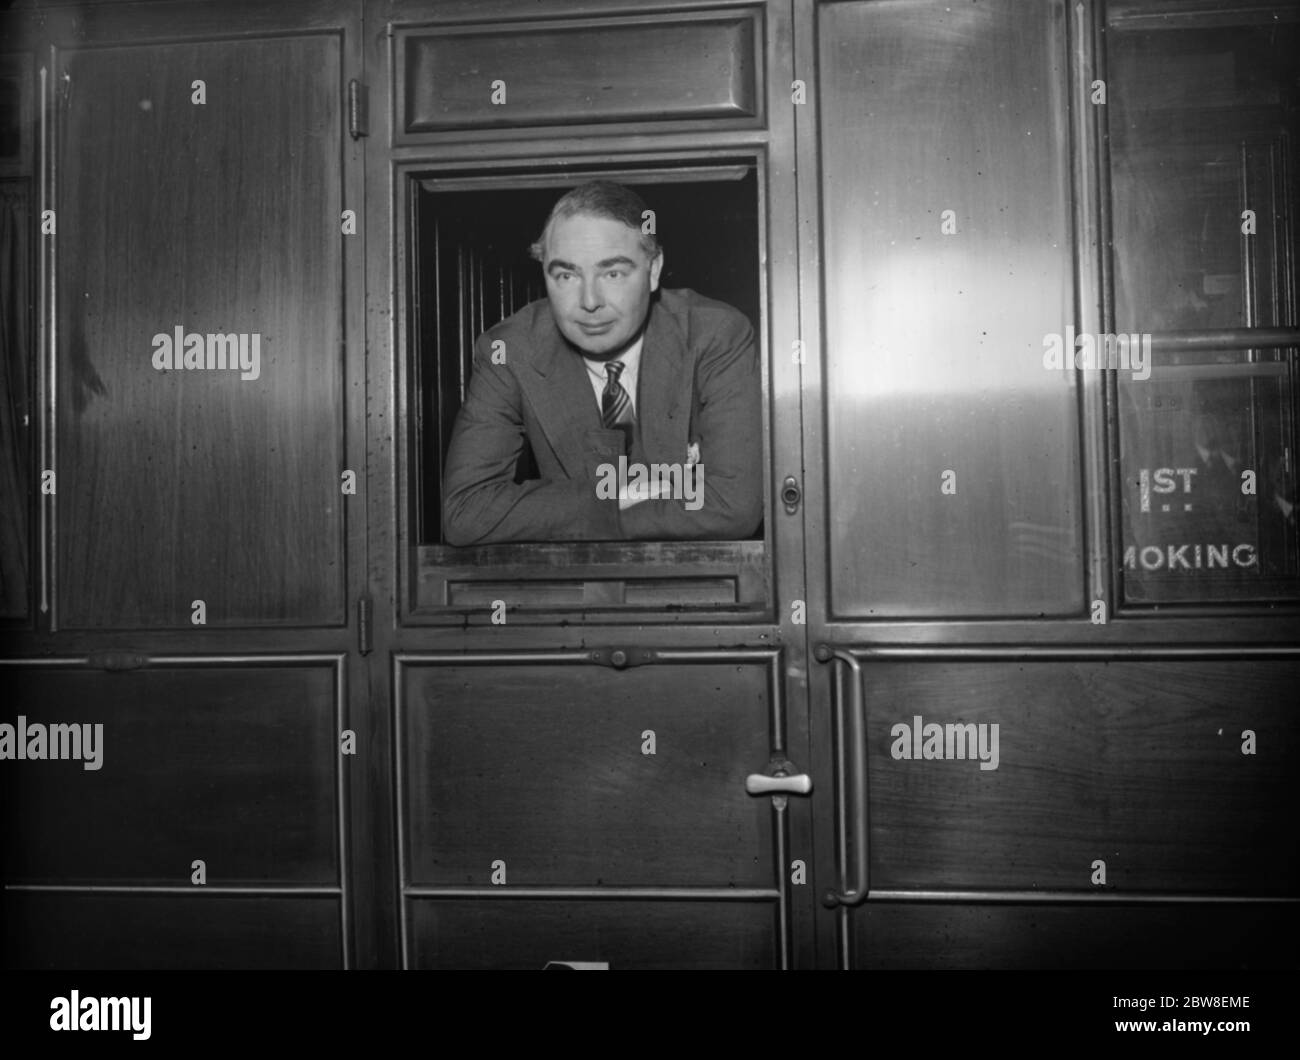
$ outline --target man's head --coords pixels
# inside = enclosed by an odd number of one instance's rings
[[[607,180],[582,185],[563,196],[552,210],[540,239],[531,247],[532,255],[542,263],[552,310],[562,334],[585,355],[602,360],[617,356],[639,336],[647,316],[651,294],[657,290],[664,257],[655,234],[642,232],[644,203],[632,190]]]

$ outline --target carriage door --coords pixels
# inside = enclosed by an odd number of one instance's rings
[[[1263,619],[1261,599],[1294,599],[1294,523],[1278,525],[1266,504],[1223,505],[1207,492],[1162,496],[1164,524],[1143,508],[1141,467],[1187,466],[1159,447],[1196,439],[1187,411],[1163,407],[1185,379],[1232,377],[1237,389],[1206,387],[1206,423],[1230,420],[1244,466],[1288,463],[1286,386],[1294,387],[1294,351],[1247,352],[1256,338],[1222,330],[1186,338],[1187,329],[1295,323],[1262,295],[1244,317],[1228,305],[1254,267],[1276,270],[1259,291],[1295,289],[1280,254],[1241,250],[1238,186],[1277,225],[1264,178],[1248,176],[1268,146],[1229,147],[1222,167],[1205,139],[1185,145],[1202,177],[1181,185],[1139,150],[1178,99],[1155,91],[1176,70],[1216,69],[1215,107],[1234,107],[1232,69],[1269,71],[1267,39],[1142,23],[1132,4],[1110,14],[1090,5],[917,2],[811,4],[796,27],[796,75],[817,86],[797,118],[801,216],[801,251],[810,657],[815,783],[836,800],[817,820],[820,949],[843,967],[1117,967],[1271,960],[1265,943],[1232,942],[1270,900],[1296,893],[1296,846],[1279,817],[1296,725],[1281,712],[1297,670],[1294,648],[1243,656],[1242,641],[1295,643],[1295,616]],[[1186,246],[1195,297],[1224,317],[1162,317],[1152,260]],[[1181,215],[1145,243],[1118,219],[1138,185],[1155,202],[1203,206],[1213,192],[1225,211]],[[1102,337],[1116,326],[1154,337],[1153,359]],[[1285,96],[1250,84],[1237,93],[1286,120]],[[1066,361],[1084,332],[1116,363]],[[1212,531],[1200,513],[1220,508],[1246,521]],[[1272,732],[1270,755],[1253,757],[1242,734]],[[1232,569],[1272,541],[1263,573]],[[1115,260],[1102,260],[1113,193]],[[1242,605],[1230,623],[1213,606],[1227,597]],[[1131,297],[1111,302],[1111,271]],[[1182,116],[1181,127],[1197,130],[1205,116]],[[1135,57],[1163,63],[1156,78]],[[1225,565],[1207,570],[1210,544]]]

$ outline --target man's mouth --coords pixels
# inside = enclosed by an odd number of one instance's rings
[[[597,335],[605,333],[613,327],[613,321],[594,324],[579,322],[579,326],[584,333],[588,335]]]

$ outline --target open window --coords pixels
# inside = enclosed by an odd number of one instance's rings
[[[497,600],[542,611],[578,609],[609,611],[751,611],[766,606],[770,579],[765,526],[744,541],[643,541],[523,543],[456,548],[444,543],[441,520],[443,471],[452,430],[470,378],[474,341],[487,329],[546,294],[543,272],[528,253],[556,200],[570,188],[591,179],[613,179],[634,189],[655,213],[656,232],[665,251],[661,288],[688,288],[733,306],[749,318],[762,354],[764,326],[758,174],[754,157],[623,166],[415,174],[410,181],[409,274],[412,455],[408,482],[409,514],[416,559],[414,601],[417,612],[488,606]],[[525,455],[516,478],[536,477]],[[766,451],[753,457],[768,466]]]

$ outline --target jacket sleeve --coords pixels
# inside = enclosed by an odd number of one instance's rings
[[[699,445],[703,504],[696,511],[686,508],[686,498],[645,501],[620,513],[623,536],[634,539],[735,539],[749,537],[761,523],[763,512],[762,392],[758,353],[750,323],[740,312],[729,309],[721,315],[721,324],[706,337],[707,345],[695,364],[695,412],[690,441]]]
[[[487,333],[477,341],[467,395],[456,419],[446,461],[443,480],[443,539],[453,547],[517,541],[596,540],[621,538],[617,499],[598,499],[593,482],[573,479],[514,481],[515,469],[526,444],[522,391],[509,365],[492,364],[490,353]]]

